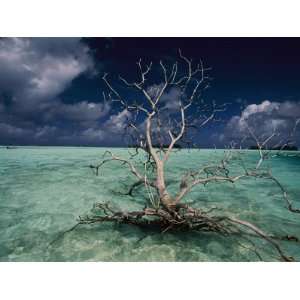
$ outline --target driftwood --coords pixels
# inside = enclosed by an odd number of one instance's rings
[[[248,232],[243,230],[244,227],[253,234],[253,233],[264,239],[274,247],[282,261],[294,261],[294,258],[285,254],[279,245],[275,240],[278,239],[297,242],[300,240],[294,236],[278,237],[270,236],[254,225],[249,222],[232,217],[214,216],[210,214],[211,211],[204,212],[199,209],[192,208],[186,205],[179,205],[171,210],[168,211],[160,208],[156,209],[145,207],[143,210],[127,212],[117,211],[111,208],[109,203],[96,203],[94,208],[99,214],[90,216],[80,217],[78,224],[91,224],[105,222],[113,222],[125,224],[129,224],[145,228],[158,230],[162,233],[169,231],[185,231],[214,232],[224,235],[244,234],[248,234]]]
[[[79,217],[79,224],[91,224],[105,222],[112,222],[130,224],[137,226],[156,229],[161,232],[181,230],[207,232],[216,232],[223,235],[242,234],[251,234],[265,240],[277,251],[279,259],[285,261],[293,261],[293,258],[285,254],[277,240],[288,240],[294,242],[299,240],[295,237],[289,236],[279,239],[265,232],[250,222],[227,216],[227,212],[222,216],[214,215],[212,211],[197,209],[185,204],[186,196],[197,186],[225,182],[233,184],[238,181],[250,178],[258,178],[271,180],[278,186],[282,193],[288,209],[295,213],[300,213],[300,209],[294,208],[284,188],[268,169],[263,169],[264,161],[270,157],[271,152],[267,150],[270,143],[277,135],[276,131],[261,140],[248,125],[249,138],[256,142],[259,157],[255,165],[251,167],[247,166],[238,150],[233,149],[233,142],[220,161],[200,166],[195,161],[195,169],[186,171],[182,176],[177,193],[171,194],[166,183],[165,168],[172,153],[185,147],[194,148],[194,134],[208,123],[220,121],[216,116],[225,110],[228,104],[205,103],[202,99],[202,91],[208,87],[210,79],[201,60],[196,65],[179,51],[180,62],[176,62],[169,68],[161,60],[158,66],[161,70],[162,78],[160,84],[149,86],[148,78],[153,66],[152,62],[143,66],[141,59],[137,63],[140,78],[134,82],[130,82],[119,75],[120,82],[140,96],[140,101],[126,99],[113,86],[108,78],[108,74],[103,75],[103,79],[107,87],[107,92],[103,93],[105,101],[110,101],[128,112],[127,124],[124,129],[124,138],[128,143],[129,158],[120,157],[109,151],[104,152],[102,161],[98,164],[89,166],[97,176],[107,163],[118,162],[122,167],[126,167],[131,175],[135,178],[135,182],[126,194],[133,195],[135,189],[142,187],[149,200],[143,210],[126,212],[113,210],[108,202],[95,204],[94,213],[89,216]],[[243,171],[237,175],[231,175],[229,166],[233,160],[240,161]],[[165,100],[170,91],[176,91],[177,98]],[[261,258],[254,246],[256,254]]]

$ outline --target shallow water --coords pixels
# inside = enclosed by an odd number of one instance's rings
[[[248,249],[251,245],[246,240],[239,240],[235,237],[224,237],[216,234],[186,233],[166,233],[146,232],[133,226],[108,224],[88,225],[80,225],[74,230],[57,239],[61,233],[75,225],[77,217],[89,213],[94,202],[111,201],[122,209],[127,210],[143,208],[147,199],[142,190],[136,192],[134,198],[120,195],[117,191],[125,191],[127,186],[135,181],[127,170],[116,162],[106,166],[98,177],[94,175],[88,165],[100,160],[106,148],[36,147],[21,147],[14,149],[0,148],[0,261],[255,261],[260,259],[255,253]],[[293,235],[300,236],[300,215],[291,213],[287,210],[279,188],[267,180],[242,180],[234,185],[226,183],[209,185],[204,188],[199,186],[187,197],[186,201],[193,202],[194,206],[209,208],[213,206],[223,209],[225,214],[236,216],[255,223],[267,232],[280,235]],[[223,155],[223,150],[209,150],[191,151],[183,150],[173,155],[167,166],[167,180],[171,191],[175,192],[182,172],[189,168],[194,168],[208,161],[219,161]],[[273,173],[287,190],[296,207],[300,208],[300,157],[275,157],[264,163],[272,166]],[[278,256],[269,244],[257,238],[256,242],[263,260],[268,261],[276,260]],[[300,243],[282,242],[281,244],[286,253],[293,256],[296,260],[300,261]],[[258,155],[256,151],[244,151],[243,156],[247,164],[254,164]],[[119,155],[128,156],[127,149],[110,149]],[[237,172],[241,169],[239,161],[233,161],[232,172]]]

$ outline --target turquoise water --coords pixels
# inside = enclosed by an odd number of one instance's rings
[[[224,237],[216,234],[190,233],[168,233],[146,232],[133,226],[108,224],[81,225],[71,232],[67,233],[51,245],[48,245],[63,232],[76,224],[76,218],[89,212],[94,202],[111,201],[123,210],[142,209],[147,198],[142,189],[136,192],[133,197],[120,195],[117,191],[126,191],[126,186],[135,181],[128,171],[117,163],[107,164],[97,178],[87,166],[100,160],[105,148],[38,147],[20,147],[15,149],[0,148],[0,261],[255,261],[259,259],[249,248],[251,244],[233,237]],[[281,235],[293,235],[300,236],[300,214],[292,214],[286,209],[279,188],[267,180],[247,179],[235,184],[224,183],[198,187],[187,197],[186,201],[192,202],[194,206],[209,208],[215,206],[224,210],[224,214],[231,215],[253,222],[269,233]],[[184,150],[173,155],[167,166],[167,180],[171,191],[175,191],[183,171],[189,168],[194,168],[208,161],[217,161],[223,156],[223,150],[210,150],[190,151]],[[281,182],[287,190],[296,207],[300,208],[300,157],[275,157],[264,163],[272,166],[273,173]],[[276,254],[266,241],[256,240],[263,260],[268,261],[276,260]],[[300,243],[281,242],[282,248],[289,254],[300,260]],[[256,151],[244,151],[243,156],[247,164],[254,164],[257,157]],[[111,149],[114,153],[127,157],[128,153],[126,149]],[[233,161],[232,172],[238,172],[240,167],[239,161]]]

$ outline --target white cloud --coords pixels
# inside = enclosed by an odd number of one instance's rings
[[[182,97],[180,89],[176,87],[172,87],[171,89],[163,94],[161,98],[161,102],[164,103],[164,108],[168,109],[169,111],[178,112],[180,108],[181,102],[181,97]]]
[[[169,89],[164,91],[164,92],[160,99],[160,105],[161,103],[163,109],[167,109],[170,112],[176,112],[180,109],[180,105],[182,96],[180,88],[176,87],[172,87]],[[157,97],[163,87],[163,83],[159,84],[154,84],[148,87],[147,90],[148,94],[153,98]]]
[[[241,139],[246,136],[249,136],[249,131],[247,126],[254,132],[256,136],[262,138],[271,135],[274,131],[278,134],[277,141],[282,138],[287,139],[293,139],[296,143],[300,143],[299,131],[294,131],[297,122],[300,118],[300,102],[285,101],[283,102],[274,102],[266,100],[259,104],[253,104],[249,105],[243,110],[239,116],[234,116],[230,119],[225,128],[224,133],[220,135],[220,139],[227,141]]]
[[[242,118],[245,119],[249,118],[251,115],[262,112],[265,113],[269,113],[275,110],[278,110],[280,103],[276,102],[271,102],[267,100],[266,100],[259,104],[252,104],[247,106],[242,112]]]
[[[124,110],[114,115],[110,116],[109,120],[104,124],[104,128],[106,128],[109,133],[123,133],[126,123],[127,125],[127,120],[131,117],[131,113],[128,110],[124,109]]]

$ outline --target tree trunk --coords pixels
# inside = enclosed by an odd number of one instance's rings
[[[164,165],[161,161],[156,164],[157,166],[157,181],[156,183],[160,199],[164,207],[168,209],[168,210],[174,206],[174,201],[168,192],[165,185],[164,170]]]

